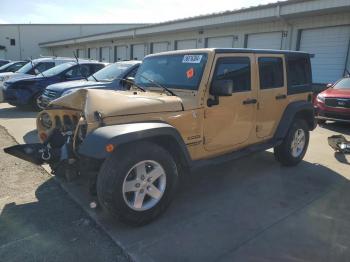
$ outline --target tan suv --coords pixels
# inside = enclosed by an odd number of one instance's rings
[[[9,153],[37,164],[50,163],[54,174],[68,177],[81,176],[91,180],[90,191],[97,196],[100,204],[122,221],[135,225],[148,223],[164,211],[174,196],[179,176],[196,167],[230,160],[257,151],[274,148],[276,159],[286,166],[296,165],[302,160],[308,147],[309,133],[315,126],[313,107],[311,101],[311,71],[309,54],[300,52],[239,49],[198,49],[169,52],[146,56],[128,91],[98,90],[79,90],[53,101],[48,109],[39,114],[37,120],[38,135],[43,143],[19,145],[4,150]]]

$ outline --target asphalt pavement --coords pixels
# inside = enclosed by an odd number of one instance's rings
[[[60,182],[63,188],[118,245],[136,261],[318,261],[349,261],[350,253],[350,157],[334,153],[327,143],[327,137],[334,134],[343,133],[350,139],[350,125],[329,123],[323,127],[319,127],[311,133],[310,147],[303,162],[296,167],[289,168],[283,167],[275,161],[271,150],[259,153],[221,165],[205,167],[190,174],[182,184],[176,197],[172,204],[162,217],[147,226],[134,228],[115,221],[100,209],[89,209],[89,200],[84,181]],[[0,122],[18,142],[36,140],[34,113],[24,112],[3,104],[0,108]]]

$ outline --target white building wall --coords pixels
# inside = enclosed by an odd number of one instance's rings
[[[39,43],[53,41],[57,40],[84,36],[88,35],[125,29],[138,26],[134,24],[88,24],[84,25],[76,24],[68,24],[64,25],[60,24],[45,25],[27,24],[18,25],[4,24],[0,24],[0,46],[6,46],[6,58],[15,60],[39,57],[41,55],[50,55],[53,53],[48,49],[42,49],[39,47]],[[10,43],[10,39],[15,39],[16,45],[11,47]],[[63,52],[68,54],[72,57],[72,52]]]

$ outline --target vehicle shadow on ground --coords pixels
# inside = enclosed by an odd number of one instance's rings
[[[134,256],[142,261],[167,261],[217,261],[223,259],[231,261],[247,246],[252,243],[265,244],[260,250],[254,250],[248,254],[240,255],[238,261],[262,261],[264,257],[269,261],[285,261],[284,256],[289,255],[290,259],[310,261],[324,261],[332,253],[332,239],[319,243],[325,237],[321,234],[326,230],[331,230],[333,235],[341,235],[341,229],[337,228],[332,231],[332,226],[319,215],[339,216],[336,210],[346,205],[350,207],[347,200],[350,196],[350,185],[344,177],[322,165],[305,162],[296,167],[290,168],[281,167],[274,159],[273,154],[269,152],[263,152],[249,157],[221,165],[206,167],[194,172],[185,180],[172,205],[163,216],[151,224],[136,229],[117,222],[100,211],[96,215],[113,237]],[[333,203],[329,203],[327,195],[341,187],[347,187],[347,193]],[[268,236],[275,228],[279,228],[285,235],[268,237],[268,242],[260,243],[259,239]],[[307,255],[297,251],[310,241],[315,241],[319,245],[310,246]],[[279,237],[287,238],[293,243],[285,243],[280,250],[275,250],[274,246],[282,245]],[[304,216],[297,221],[288,218],[300,215]],[[350,213],[341,219],[350,220]],[[346,246],[350,246],[350,241],[348,237]],[[267,259],[270,255],[275,259]]]
[[[34,118],[37,116],[38,112],[30,109],[19,108],[15,107],[7,107],[5,108],[0,108],[0,118],[6,119],[23,118]]]
[[[30,131],[26,133],[23,137],[24,142],[27,143],[37,143],[39,142],[38,133],[36,129],[31,131]]]
[[[336,132],[341,133],[346,135],[350,135],[350,123],[334,122],[328,122],[325,124],[320,125],[320,127]]]
[[[95,224],[80,207],[70,199],[53,178],[51,178],[40,186],[36,191],[37,202],[25,203],[8,203],[1,212],[0,219],[0,261],[89,261],[93,262],[98,261],[127,261],[124,256],[120,248],[113,243]]]

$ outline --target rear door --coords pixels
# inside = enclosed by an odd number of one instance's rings
[[[272,137],[287,104],[287,91],[286,68],[283,54],[259,54],[255,56],[258,66],[259,85],[257,119],[257,125],[256,129],[258,138],[267,138]]]
[[[232,96],[224,97],[219,97],[219,104],[205,108],[204,130],[205,142],[205,149],[208,151],[223,151],[232,149],[241,145],[247,144],[248,139],[252,132],[255,132],[255,121],[257,94],[256,87],[252,84],[255,83],[253,65],[255,63],[253,54],[236,54],[217,55],[215,59],[215,68],[212,73],[210,80],[210,84],[216,79],[232,79],[234,84],[234,89]]]

